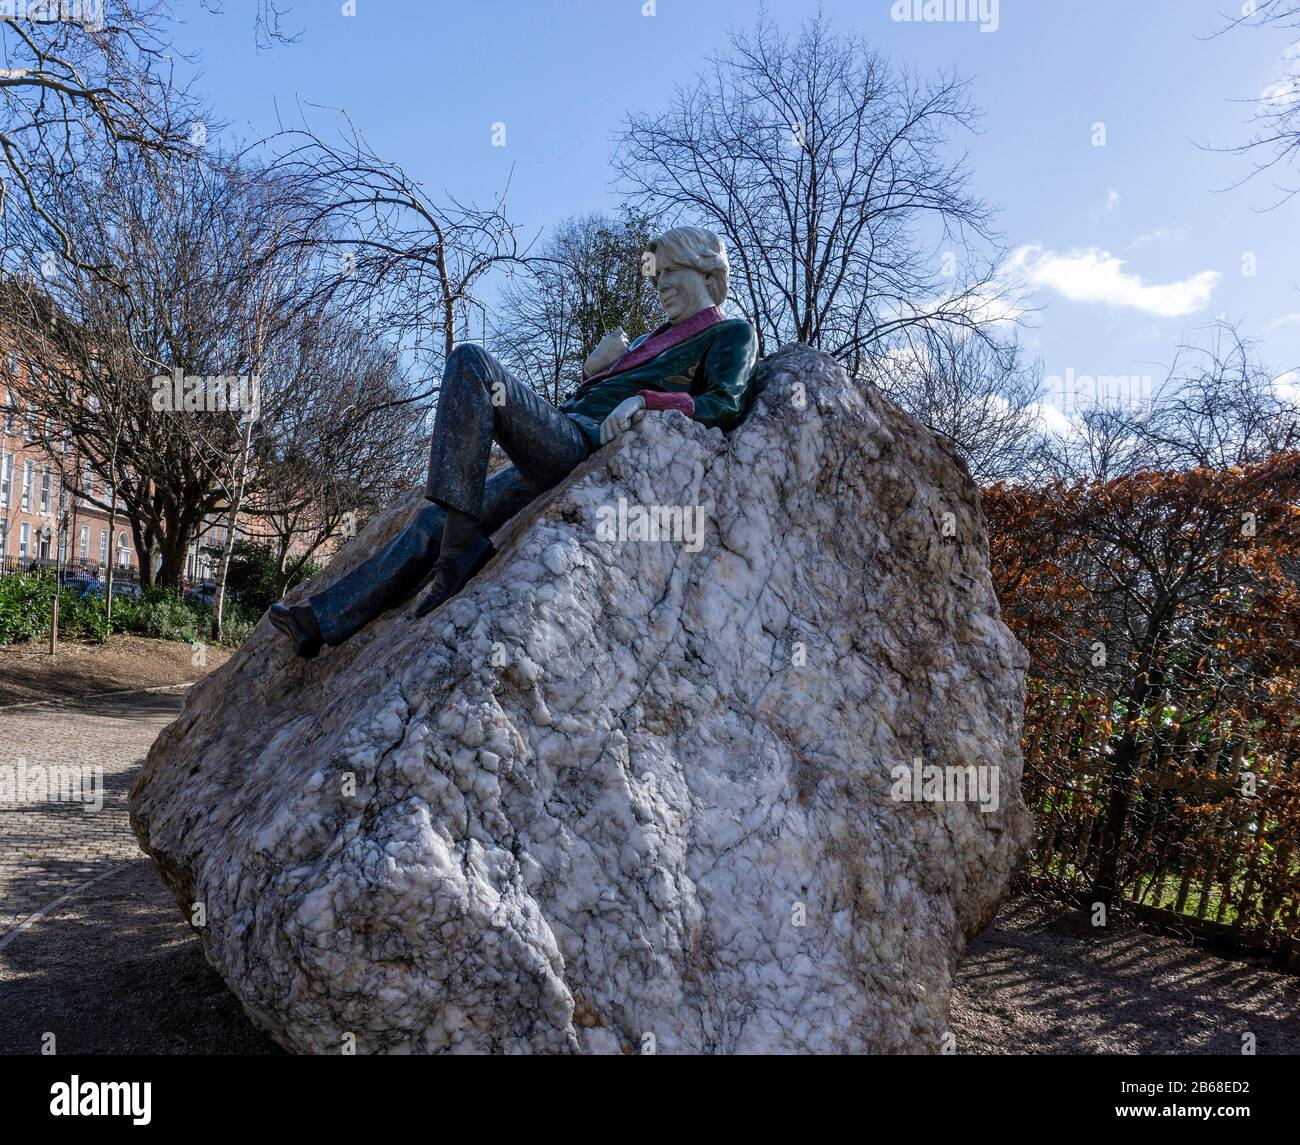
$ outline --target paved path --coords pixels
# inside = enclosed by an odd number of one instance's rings
[[[26,761],[29,797],[42,794],[32,787],[34,766],[74,766],[90,776],[102,775],[103,808],[89,812],[74,804],[25,799],[0,802],[0,1053],[36,1053],[51,1035],[58,1053],[262,1053],[279,1051],[253,1027],[203,957],[201,948],[130,830],[125,796],[154,737],[179,712],[183,688],[163,693],[138,693],[93,701],[0,709],[0,768]]]
[[[74,805],[32,801],[0,802],[0,1053],[36,1053],[51,1035],[59,1053],[279,1053],[278,1048],[256,1031],[202,955],[201,947],[128,828],[126,794],[148,746],[180,708],[180,691],[52,706],[0,709],[0,766],[26,763],[103,769],[103,810],[87,812]],[[1119,926],[1100,936],[1072,911],[1019,898],[1009,903],[992,927],[973,944],[955,982],[952,1018],[958,1053],[1239,1053],[1242,1033],[1254,1035],[1259,1054],[1300,1053],[1300,978],[1228,958],[1161,935]]]
[[[164,693],[137,693],[99,701],[0,708],[0,766],[9,775],[25,780],[15,802],[0,802],[0,944],[15,925],[91,879],[105,876],[113,867],[139,859],[141,854],[127,820],[126,794],[148,745],[180,709],[182,689]],[[71,769],[83,792],[102,791],[103,808],[95,811],[79,803],[49,801],[43,789],[52,769]]]

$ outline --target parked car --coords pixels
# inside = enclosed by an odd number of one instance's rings
[[[113,583],[113,593],[115,598],[123,598],[140,599],[142,594],[139,584],[133,581],[115,579]],[[107,586],[104,580],[91,578],[83,593],[85,595],[102,596],[106,595]],[[65,586],[69,583],[65,580]]]
[[[184,599],[189,603],[200,606],[212,607],[216,593],[216,583],[202,583],[191,588],[184,593]]]
[[[93,576],[85,575],[65,576],[61,584],[64,590],[74,593],[80,598],[103,594],[104,590],[103,583]]]

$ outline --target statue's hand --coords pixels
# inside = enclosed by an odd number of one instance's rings
[[[607,333],[585,361],[583,368],[585,376],[589,377],[602,372],[616,363],[622,356],[628,352],[629,342],[621,327],[618,327]]]
[[[602,445],[607,444],[616,437],[624,432],[644,415],[645,399],[637,394],[626,399],[613,409],[603,422],[600,431],[600,440]]]

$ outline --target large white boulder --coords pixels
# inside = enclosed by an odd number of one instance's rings
[[[305,663],[264,619],[238,654],[191,690],[180,718],[160,735],[131,794],[133,828],[201,935],[207,956],[255,1021],[287,1048],[307,1053],[546,1052],[941,1052],[953,969],[967,939],[991,920],[1030,835],[1020,791],[1024,652],[998,616],[976,488],[953,451],[879,395],[852,384],[828,356],[791,346],[760,366],[763,390],[746,422],[728,437],[672,413],[652,414],[501,530],[498,556],[459,597],[420,622],[409,604],[382,616],[347,643]],[[334,578],[381,545],[420,503],[414,496],[380,516],[320,578]],[[638,539],[650,508],[676,509],[677,538]]]

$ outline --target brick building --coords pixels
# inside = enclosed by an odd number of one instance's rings
[[[30,366],[16,350],[0,351],[0,561],[7,567],[62,561],[66,566],[98,573],[113,558],[121,574],[134,579],[139,574],[130,528],[120,503],[115,524],[116,544],[110,536],[107,512],[76,493],[79,488],[103,501],[92,467],[70,452],[69,442],[58,434],[58,427],[37,425],[37,415],[22,406],[10,387]],[[64,474],[81,473],[80,483],[64,481]]]
[[[25,404],[21,396],[43,380],[31,372],[42,368],[23,355],[19,341],[0,315],[0,572],[42,565],[62,564],[67,571],[100,575],[111,560],[121,578],[139,580],[139,562],[125,505],[119,499],[111,537],[108,512],[91,501],[107,502],[102,480],[87,459],[78,455],[67,434]],[[224,544],[229,526],[227,515],[206,516],[188,545],[183,576],[188,585],[212,580],[218,562],[214,552]],[[270,542],[277,537],[265,522],[245,512],[239,523],[237,537]],[[321,546],[316,559],[325,559],[338,548],[338,539]],[[0,271],[0,293],[12,289]],[[58,314],[44,299],[38,299],[52,317]],[[295,540],[288,551],[295,555],[303,550]]]

